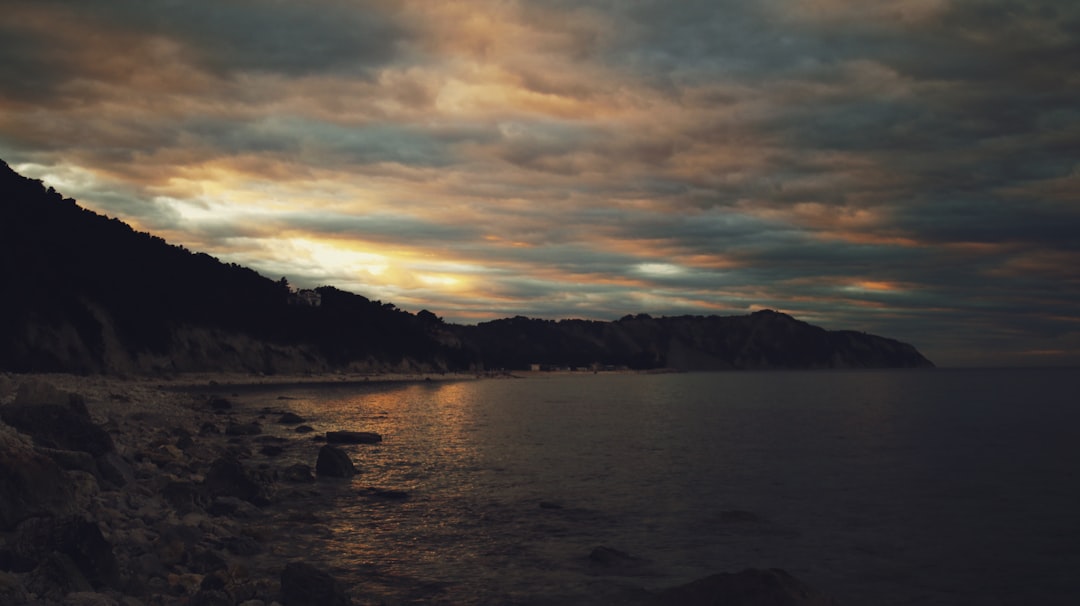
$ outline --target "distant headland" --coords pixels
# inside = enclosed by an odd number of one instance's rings
[[[275,281],[247,268],[197,253],[88,210],[38,181],[21,176],[0,160],[0,277],[6,292],[0,324],[0,371],[96,374],[165,374],[189,372],[304,373],[349,372],[428,372],[547,369],[665,369],[688,370],[878,368],[924,368],[933,366],[913,345],[856,331],[828,331],[775,311],[759,311],[745,316],[697,316],[655,317],[631,314],[615,321],[547,320],[516,317],[467,326],[447,323],[427,310],[412,314],[386,303],[327,286],[297,292],[283,279]]]

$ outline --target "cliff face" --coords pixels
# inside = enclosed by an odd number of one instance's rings
[[[82,208],[41,183],[18,175],[0,160],[0,282],[4,287],[0,308],[0,369],[28,372],[127,373],[214,371],[297,373],[337,371],[436,371],[487,368],[525,369],[536,363],[559,366],[704,369],[921,367],[932,365],[909,345],[863,333],[826,331],[775,312],[760,312],[744,317],[689,316],[665,318],[632,315],[615,322],[568,320],[556,322],[518,317],[471,326],[450,326],[428,311],[411,314],[385,303],[329,287],[293,294],[284,278],[274,282],[249,269],[179,247]]]

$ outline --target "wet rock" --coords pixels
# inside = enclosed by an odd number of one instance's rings
[[[546,501],[541,501],[539,504],[539,508],[543,509],[554,510],[560,510],[564,508],[562,505],[554,502]]]
[[[230,410],[233,408],[233,403],[225,397],[217,396],[210,396],[207,400],[207,405],[210,409],[218,412],[222,412]]]
[[[46,384],[35,382],[26,382],[20,388],[13,403],[0,407],[0,419],[21,432],[31,436],[37,445],[55,449],[83,451],[97,457],[115,449],[110,434],[91,420],[83,398],[78,395],[60,391]]]
[[[292,412],[284,412],[279,418],[277,422],[284,425],[297,425],[306,422],[306,419]]]
[[[297,433],[304,434],[314,432],[314,428],[308,425],[300,425],[293,430]]]
[[[836,602],[779,569],[748,569],[739,573],[720,573],[665,590],[656,595],[654,602],[657,606],[671,604],[690,606],[836,606]]]
[[[260,424],[256,422],[244,423],[234,423],[230,422],[225,429],[225,434],[228,436],[247,436],[258,435],[262,433],[262,429]]]
[[[182,481],[175,481],[167,483],[161,490],[162,497],[181,515],[201,511],[205,505],[206,498],[203,490],[192,482]]]
[[[262,454],[266,456],[273,457],[279,456],[284,453],[284,447],[276,445],[268,444],[261,447],[259,451]]]
[[[352,603],[350,598],[341,585],[331,575],[308,564],[301,562],[292,562],[286,565],[281,575],[281,593],[284,606],[348,606]]]
[[[347,453],[340,448],[327,444],[322,447],[319,451],[315,468],[318,476],[345,478],[355,476],[358,472]]]
[[[35,451],[27,440],[0,422],[0,531],[9,530],[24,520],[36,516],[60,516],[73,513],[75,509],[75,487],[73,483],[53,460]]]
[[[229,552],[239,556],[249,556],[256,555],[264,551],[262,544],[254,538],[244,535],[233,537],[229,537],[223,540],[224,548]]]
[[[377,443],[382,441],[382,436],[374,432],[352,431],[330,431],[326,433],[326,442],[332,444],[370,444]]]
[[[311,466],[304,464],[294,464],[282,470],[281,475],[282,480],[295,483],[309,483],[315,481]]]
[[[258,475],[248,470],[234,457],[224,456],[215,460],[205,475],[204,485],[208,493],[212,496],[230,496],[254,503],[264,503],[268,501],[269,488]]]

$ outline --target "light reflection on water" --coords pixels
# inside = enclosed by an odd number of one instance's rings
[[[717,572],[779,566],[851,604],[1074,604],[1080,595],[1069,580],[1080,565],[1080,525],[1073,514],[1080,497],[1074,464],[1080,457],[1075,431],[1080,414],[1067,392],[1077,384],[1075,372],[974,372],[752,373],[647,376],[637,375],[555,376],[518,380],[290,388],[285,393],[294,400],[274,401],[279,392],[251,395],[255,404],[286,407],[308,418],[317,431],[350,429],[382,433],[382,444],[347,447],[362,473],[350,482],[319,482],[322,494],[304,505],[317,513],[319,523],[294,528],[292,548],[326,564],[374,603],[598,604],[631,600],[637,587],[660,588]],[[585,557],[597,545],[608,545],[651,561],[633,570],[600,569]],[[319,444],[304,442],[288,456],[311,464]],[[367,487],[408,491],[407,501],[371,497]]]

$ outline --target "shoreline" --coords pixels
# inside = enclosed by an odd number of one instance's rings
[[[347,565],[305,547],[333,536],[333,506],[342,499],[409,500],[410,494],[393,486],[360,487],[354,480],[355,469],[382,438],[356,423],[331,423],[316,412],[301,419],[286,398],[267,402],[243,393],[245,387],[275,389],[298,385],[368,385],[522,377],[500,372],[438,375],[416,374],[273,376],[203,373],[168,378],[0,373],[0,508],[0,603],[44,606],[303,606],[387,603],[384,592],[402,579],[376,575],[352,582]],[[722,573],[691,584],[653,592],[619,586],[618,603],[640,606],[709,604],[716,593],[784,590],[810,599],[789,602],[794,605],[829,606],[833,603],[781,571],[749,569],[740,573]],[[600,546],[587,559],[607,572],[636,571],[638,557]],[[422,584],[414,598],[440,602],[439,588]],[[44,425],[24,422],[38,411],[50,415]],[[24,494],[14,494],[9,487],[22,485]],[[603,595],[587,603],[604,603]]]

